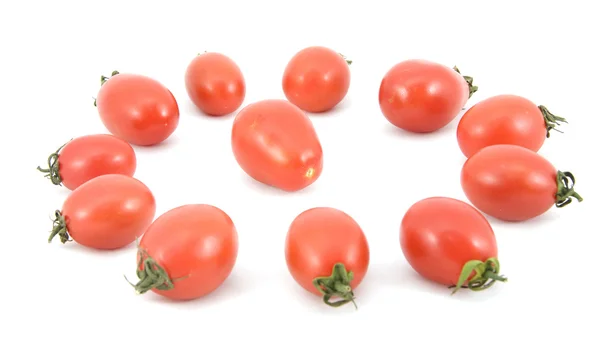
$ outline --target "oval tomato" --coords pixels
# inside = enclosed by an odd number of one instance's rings
[[[504,94],[491,97],[475,104],[465,113],[459,122],[457,130],[457,139],[461,150],[465,156],[469,157],[486,146],[501,144],[512,144],[521,146],[536,152],[541,148],[546,138],[550,136],[549,132],[562,122],[567,122],[564,118],[551,114],[545,106],[538,106],[529,100],[520,96]]]
[[[304,188],[315,182],[321,173],[323,165],[323,156],[321,144],[312,123],[306,114],[297,107],[286,100],[264,100],[248,105],[237,114],[233,124],[231,139],[233,153],[239,165],[249,176],[262,183],[287,191],[296,191]]]
[[[362,281],[367,271],[370,258],[369,247],[365,236],[361,228],[354,219],[344,212],[337,209],[326,207],[318,207],[304,211],[294,219],[288,231],[285,244],[285,255],[288,268],[295,281],[306,290],[314,294],[323,296],[323,300],[328,306],[338,307],[349,302],[354,302],[354,291]],[[340,298],[332,303],[331,298]]]
[[[245,81],[242,72],[234,61],[223,54],[211,52],[207,52],[199,55],[192,60],[187,69],[185,75],[185,83],[187,92],[191,100],[200,110],[209,115],[214,116],[222,116],[232,113],[240,107],[245,97],[246,90]]]
[[[456,199],[444,197],[431,197],[419,201],[411,206],[405,214],[402,220],[400,232],[400,243],[403,254],[413,269],[423,277],[435,282],[454,288],[453,293],[465,286],[470,289],[477,291],[489,288],[497,281],[507,281],[499,273],[500,269],[497,246],[495,235],[489,223],[483,215],[469,204]]]
[[[574,198],[580,201],[584,200],[574,190],[575,179],[570,172],[557,171],[551,163],[543,157],[527,148],[515,145],[493,145],[484,148],[469,158],[463,166],[461,174],[461,184],[465,194],[471,203],[484,213],[499,219],[509,221],[522,221],[536,217],[544,213],[554,205],[561,207],[568,205]]]
[[[380,108],[386,119],[397,127],[411,132],[422,133],[432,132],[442,128],[452,121],[459,113],[471,96],[478,88],[472,84],[473,79],[467,76],[462,77],[456,68],[454,70],[441,64],[423,60],[407,60],[395,65],[386,73],[381,82],[379,90],[379,102]]]
[[[50,243],[57,234],[63,244],[71,239],[84,246],[97,249],[117,249],[128,245],[137,239],[148,228],[154,217],[156,209],[155,198],[146,185],[134,178],[120,174],[106,174],[94,178],[81,185],[70,194],[65,201],[61,210],[55,212],[55,218],[52,232],[48,240]]]
[[[346,60],[342,55],[328,48],[319,46],[313,46],[303,49],[294,55],[285,68],[282,81],[282,87],[285,95],[288,100],[303,110],[315,113],[320,113],[330,110],[342,101],[348,92],[350,84],[350,70],[348,65],[352,62]]]
[[[202,204],[190,204],[171,209],[156,219],[148,229],[142,238],[139,245],[137,275],[140,281],[133,285],[138,293],[142,294],[150,290],[162,296],[176,300],[189,300],[201,297],[208,294],[216,289],[224,282],[231,272],[236,261],[238,249],[238,237],[236,229],[230,217],[220,209],[210,205]]]
[[[121,174],[133,177],[136,169],[136,155],[132,147],[126,142],[109,134],[95,134],[76,138],[61,147],[48,157],[48,169],[36,168],[41,172],[46,173],[46,177],[50,178],[54,185],[63,185],[68,189],[73,190],[91,179],[101,175],[110,174]]]
[[[132,74],[120,74],[115,70],[110,78],[102,76],[101,87],[95,102],[101,119],[106,128],[114,135],[132,144],[146,146],[157,144],[167,139],[177,128],[179,121],[179,109],[176,100],[172,94],[164,85],[153,79],[145,76]]]

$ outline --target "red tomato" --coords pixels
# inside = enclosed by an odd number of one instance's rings
[[[106,128],[114,135],[132,144],[146,146],[157,144],[165,140],[174,132],[178,125],[180,116],[177,102],[173,95],[164,85],[153,79],[145,76],[132,74],[119,74],[116,70],[110,78],[102,76],[101,87],[95,102],[102,121]]]
[[[238,237],[236,229],[230,217],[220,209],[210,205],[202,204],[191,204],[174,208],[158,217],[143,236],[139,244],[137,275],[140,281],[134,285],[137,292],[141,294],[151,290],[157,294],[175,300],[189,300],[198,298],[210,293],[219,287],[231,273],[237,258],[238,246]]]
[[[200,110],[209,115],[216,116],[222,116],[232,113],[240,107],[245,97],[246,88],[244,78],[242,72],[234,61],[225,55],[218,53],[208,52],[199,55],[192,60],[187,69],[185,75],[185,81],[187,93],[192,101]]]
[[[552,115],[543,105],[537,106],[528,99],[513,95],[498,95],[479,102],[471,107],[463,116],[459,122],[457,130],[457,138],[461,150],[466,157],[470,157],[484,147],[499,144],[512,144],[521,146],[536,152],[540,149],[546,138],[550,136],[549,132],[562,122],[567,122],[564,118]]]
[[[367,271],[370,258],[369,246],[362,230],[355,220],[345,213],[337,209],[326,207],[318,207],[304,211],[295,218],[288,230],[285,245],[285,255],[288,268],[295,281],[306,290],[314,294],[322,296],[325,303],[335,307],[354,301],[354,291],[362,281]],[[339,298],[339,301],[331,301],[332,298]]]
[[[71,239],[80,244],[91,248],[108,250],[121,248],[130,244],[143,234],[153,220],[156,209],[155,198],[149,189],[140,181],[132,177],[120,174],[106,174],[94,178],[81,185],[71,193],[65,201],[61,211],[56,211],[53,229],[48,241],[50,242],[57,234],[63,244]]]
[[[551,163],[541,156],[527,148],[515,145],[493,145],[482,149],[467,160],[463,166],[461,174],[461,181],[462,187],[467,197],[473,205],[483,212],[498,219],[509,221],[522,221],[536,217],[544,213],[554,205],[561,207],[568,205],[574,198],[580,201],[584,200],[573,189],[575,179],[570,172],[557,171]]]
[[[380,85],[379,92],[379,102],[382,112],[387,120],[394,125],[405,130],[418,133],[426,133],[435,131],[445,126],[453,120],[459,113],[473,93],[478,90],[472,83],[472,77],[462,77],[457,69],[452,69],[443,65],[423,60],[407,60],[393,66],[385,75]]]
[[[317,180],[321,173],[323,165],[323,156],[321,144],[312,123],[305,113],[289,102],[284,100],[264,100],[249,105],[242,109],[235,118],[233,125],[231,138],[233,153],[239,165],[249,176],[262,183],[287,191],[297,191],[308,186]]]
[[[470,289],[477,291],[487,289],[497,281],[507,281],[499,273],[500,269],[497,246],[495,235],[489,223],[483,215],[469,204],[456,199],[444,197],[431,197],[419,201],[411,206],[404,216],[401,224],[400,235],[400,243],[403,254],[413,269],[423,277],[435,282],[454,288],[453,293],[465,286]]]
[[[330,110],[343,100],[349,89],[351,79],[349,65],[352,61],[347,61],[344,56],[328,48],[319,46],[314,46],[303,49],[293,56],[285,68],[282,81],[282,87],[285,95],[289,101],[305,111],[319,113]]]
[[[134,149],[126,142],[109,134],[97,134],[79,137],[74,139],[61,147],[48,157],[48,169],[37,168],[40,172],[47,173],[46,177],[50,178],[54,185],[63,185],[72,191],[89,180],[98,176],[106,174],[121,174],[131,176],[135,173],[137,161]]]

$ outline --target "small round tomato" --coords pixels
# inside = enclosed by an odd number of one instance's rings
[[[457,139],[461,150],[466,157],[470,157],[481,149],[487,146],[501,144],[512,144],[521,146],[536,152],[541,148],[546,138],[550,136],[549,132],[562,122],[567,123],[564,118],[551,114],[545,106],[538,106],[528,99],[519,96],[506,94],[491,97],[475,104],[465,113],[459,122],[457,130]]]
[[[74,139],[62,146],[48,157],[48,168],[44,169],[40,167],[36,168],[47,176],[54,185],[63,185],[68,189],[73,190],[91,179],[101,175],[110,174],[121,174],[129,176],[134,176],[137,162],[134,150],[127,142],[108,134],[96,134],[83,136]]]
[[[314,46],[303,49],[294,55],[285,68],[282,81],[282,87],[285,95],[289,101],[305,111],[316,113],[321,113],[330,110],[341,102],[347,94],[350,84],[350,70],[348,65],[352,62],[346,60],[344,56],[328,48],[319,46]]]
[[[402,220],[400,232],[400,242],[402,251],[407,261],[416,272],[427,279],[454,288],[453,293],[465,286],[476,291],[488,288],[498,281],[506,281],[506,278],[499,275],[500,267],[498,259],[498,251],[495,235],[489,223],[483,215],[469,204],[456,199],[445,197],[431,197],[419,201],[412,205],[405,214]]]
[[[142,75],[128,74],[121,74],[114,70],[111,77],[101,77],[101,87],[95,102],[101,119],[106,128],[114,135],[132,144],[146,146],[155,145],[165,140],[174,132],[178,125],[180,116],[177,102],[173,95],[164,85],[153,79]]]
[[[515,145],[492,145],[482,149],[469,158],[463,166],[461,174],[461,184],[465,194],[471,203],[481,211],[496,218],[507,221],[524,221],[538,216],[544,213],[554,205],[562,208],[572,202],[572,198],[582,201],[582,197],[574,191],[575,179],[571,172],[557,171],[551,163],[543,157],[527,148]]]
[[[156,210],[156,204],[154,196],[145,184],[135,178],[120,174],[107,174],[93,178],[72,191],[65,201],[61,210],[55,212],[55,218],[52,231],[48,243],[58,234],[62,243],[73,240],[82,245],[91,248],[109,250],[121,248],[130,244],[143,234],[154,218]]]
[[[285,243],[285,255],[288,268],[293,278],[301,287],[310,292],[323,297],[323,302],[330,306],[337,307],[354,301],[354,291],[362,281],[366,274],[368,268],[370,257],[369,247],[365,236],[361,228],[356,221],[347,214],[337,209],[328,207],[316,207],[303,212],[296,217],[289,228]],[[331,298],[340,298],[332,302]]]
[[[478,88],[472,84],[473,79],[467,76],[463,77],[456,68],[452,69],[440,64],[423,60],[407,60],[395,65],[386,73],[381,82],[379,90],[379,103],[381,111],[387,120],[398,128],[417,133],[429,133],[442,128],[452,121],[459,113],[471,96]]]
[[[194,104],[203,112],[212,116],[223,116],[232,113],[240,107],[245,97],[246,89],[244,77],[238,65],[231,59],[223,54],[211,52],[207,52],[197,56],[192,60],[187,69],[185,75],[185,82],[187,93]]]
[[[306,114],[296,106],[285,100],[264,100],[248,105],[237,114],[233,124],[231,139],[233,153],[239,165],[249,176],[262,183],[287,191],[297,191],[314,183],[320,175],[323,167],[323,156],[321,144],[312,123]]]
[[[238,237],[236,229],[230,217],[219,208],[204,204],[189,204],[172,209],[163,214],[154,221],[141,239],[138,252],[137,275],[140,281],[133,285],[137,293],[143,294],[150,290],[159,295],[175,300],[191,300],[207,295],[219,287],[231,273],[236,261],[238,250]]]

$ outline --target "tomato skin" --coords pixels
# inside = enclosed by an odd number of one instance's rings
[[[262,183],[290,192],[297,191],[310,185],[316,181],[321,173],[323,165],[323,154],[320,142],[312,123],[306,114],[297,107],[286,100],[271,99],[252,103],[241,110],[237,115],[233,123],[231,139],[233,153],[239,165],[249,176]]]
[[[521,146],[536,152],[541,148],[546,138],[547,133],[545,120],[538,106],[528,99],[519,96],[506,94],[494,96],[476,103],[465,113],[459,122],[457,130],[457,139],[461,150],[466,157],[470,157],[478,151],[487,146],[499,144],[512,144]]]
[[[177,101],[169,90],[159,82],[147,76],[132,74],[117,74],[108,79],[101,87],[97,97],[96,103],[101,120],[110,133],[134,145],[147,146],[158,144],[165,140],[174,132],[178,125],[180,116]]]
[[[67,230],[71,238],[78,243],[90,248],[105,250],[119,249],[132,243],[147,229],[154,217],[156,210],[156,204],[154,196],[147,186],[137,179],[121,174],[105,174],[89,180],[70,193],[63,205],[61,212],[66,222]]]
[[[349,89],[351,77],[348,63],[342,55],[328,48],[320,46],[313,46],[304,49],[295,54],[288,63],[284,71],[282,82],[282,86],[285,96],[289,101],[305,111],[315,113],[320,113],[328,111],[340,103],[346,95]]]
[[[236,261],[238,250],[238,235],[235,227],[231,219],[225,212],[218,208],[207,204],[189,204],[174,208],[159,216],[149,228],[140,241],[140,249],[144,250],[151,257],[168,273],[174,284],[172,290],[165,290],[151,289],[155,293],[174,300],[191,300],[207,295],[219,287],[231,273]]]
[[[395,126],[404,130],[417,133],[429,133],[442,128],[452,121],[459,113],[466,103],[469,97],[469,85],[461,75],[453,69],[437,63],[423,60],[407,60],[394,65],[385,75],[381,82],[379,90],[379,104],[384,117]]]
[[[490,258],[497,258],[498,250],[495,235],[487,219],[471,205],[456,199],[445,197],[430,197],[417,202],[408,209],[402,220],[400,231],[400,242],[402,251],[407,261],[415,271],[425,278],[447,286],[456,285],[464,265],[470,260],[479,260],[483,262]]]
[[[212,52],[208,52],[199,55],[190,62],[185,74],[185,81],[187,93],[194,104],[203,112],[212,116],[222,116],[230,114],[240,107],[245,97],[246,89],[245,81],[242,72],[236,63],[231,59],[223,54]]]
[[[369,246],[363,231],[356,221],[343,211],[328,207],[314,207],[299,214],[290,225],[285,242],[285,252],[286,262],[291,275],[298,284],[306,290],[316,295],[322,295],[311,282],[317,277],[326,277],[331,275],[333,266],[337,263],[344,264],[348,272],[353,271],[354,277],[350,284],[353,289],[357,288],[365,277],[369,266],[370,256]]]

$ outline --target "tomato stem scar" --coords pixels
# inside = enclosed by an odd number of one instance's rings
[[[466,282],[466,288],[475,291],[481,291],[490,288],[496,281],[507,282],[507,278],[503,276],[499,275],[500,268],[500,264],[497,258],[492,257],[483,262],[479,260],[472,260],[465,263],[459,277],[456,285],[449,288],[454,288],[451,294],[455,294],[460,288],[464,288]],[[475,273],[469,281],[469,277],[474,271]]]
[[[547,133],[546,136],[548,139],[550,136],[550,131],[554,129],[558,132],[563,133],[563,132],[557,129],[556,126],[561,124],[561,122],[564,123],[568,123],[565,118],[558,116],[552,114],[545,106],[541,105],[538,106],[538,107],[542,114],[544,118]]]
[[[65,219],[62,215],[61,210],[55,210],[55,217],[53,220],[53,228],[50,235],[48,239],[48,244],[52,241],[57,234],[60,238],[61,243],[65,244],[66,242],[71,241],[70,237],[67,230],[67,225]]]
[[[171,279],[164,268],[159,265],[152,257],[150,257],[146,251],[138,247],[138,258],[139,258],[136,271],[137,276],[139,280],[136,284],[131,283],[125,275],[125,279],[135,288],[136,294],[143,294],[152,289],[163,290],[170,290],[174,288],[174,282],[182,278]]]
[[[323,293],[323,302],[329,306],[334,307],[339,307],[348,303],[352,302],[357,309],[357,306],[354,300],[354,294],[350,284],[353,279],[353,271],[347,271],[343,263],[336,263],[333,267],[331,276],[327,277],[318,277],[313,280],[313,284],[319,292]],[[330,301],[334,297],[339,297],[340,300],[333,302]]]
[[[53,153],[47,158],[48,168],[44,169],[39,166],[37,168],[38,171],[45,173],[45,177],[49,178],[54,185],[62,185],[62,179],[59,172],[59,164],[58,160],[60,152],[68,142],[61,146]],[[72,140],[72,139],[68,141],[70,142]]]
[[[111,76],[109,77],[103,75],[102,74],[100,78],[101,86],[105,84],[111,77],[119,74],[119,71],[115,70],[111,73]],[[94,106],[97,106],[96,99],[94,99]]]
[[[575,180],[574,176],[571,172],[567,172],[557,171],[557,186],[556,201],[555,205],[559,208],[566,206],[572,202],[572,198],[577,199],[579,203],[584,199],[574,190]]]
[[[352,60],[346,59],[348,58],[344,55],[340,53],[338,54],[345,60],[348,65],[351,65],[352,64]]]
[[[478,91],[478,86],[474,85],[473,84],[473,77],[467,76],[463,76],[469,87],[469,98],[476,92]],[[454,66],[453,69],[455,71],[460,74],[461,74],[457,66]]]

